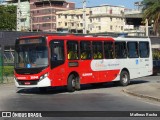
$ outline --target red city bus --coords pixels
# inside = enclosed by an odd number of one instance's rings
[[[151,44],[149,38],[123,38],[101,37],[90,37],[70,35],[65,35],[61,36],[57,35],[45,35],[43,36],[32,36],[22,37],[16,40],[15,47],[15,68],[14,72],[15,76],[15,83],[18,88],[23,87],[23,88],[30,87],[37,87],[41,90],[45,90],[45,88],[52,86],[52,87],[59,86],[67,86],[68,91],[72,92],[80,89],[81,84],[99,83],[117,81],[120,85],[124,86],[128,85],[131,79],[149,75],[153,74],[152,73],[152,57]]]

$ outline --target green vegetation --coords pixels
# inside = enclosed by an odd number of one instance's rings
[[[153,56],[153,60],[160,60],[160,50],[156,49],[152,51],[154,52],[152,54]]]
[[[4,66],[3,69],[3,75],[6,76],[13,76],[14,72],[13,73],[14,69],[14,66]]]
[[[16,30],[16,6],[10,5],[6,6],[2,5],[0,5],[0,30]]]
[[[153,28],[155,33],[157,33],[157,36],[159,32],[160,34],[160,0],[143,0],[144,6],[144,11],[143,18],[144,20],[148,19],[148,20],[151,25],[153,21]]]

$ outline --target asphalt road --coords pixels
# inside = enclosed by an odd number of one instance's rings
[[[101,87],[94,87],[90,85],[88,85],[82,86],[82,90],[81,91],[77,91],[73,93],[69,93],[65,91],[65,88],[59,88],[49,89],[47,93],[41,94],[38,89],[16,89],[16,87],[12,84],[4,85],[0,85],[0,111],[160,111],[160,104],[131,96],[126,94],[121,91],[125,88],[124,87],[116,86],[112,83],[108,83]],[[150,76],[152,77],[142,78],[138,79],[131,82],[131,85],[142,84],[146,82],[155,82],[160,81],[159,79],[160,77]],[[126,118],[122,118],[115,117],[111,118],[107,118],[107,120],[110,119],[121,119],[125,120],[131,119],[135,120],[139,119],[141,120],[160,119],[155,117],[149,118],[144,117],[138,118],[139,117],[133,118],[134,117]],[[58,118],[60,117],[54,119],[58,119],[71,120],[71,118]],[[99,120],[100,118],[94,118],[86,118],[84,119],[90,120],[97,119]],[[74,116],[73,120],[78,120],[83,119],[78,117],[76,119]],[[50,119],[52,120],[54,118],[44,118],[46,119]],[[4,118],[2,119],[6,120],[8,119]],[[101,117],[102,118],[101,119],[105,119]]]

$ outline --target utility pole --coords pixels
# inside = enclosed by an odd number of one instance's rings
[[[32,12],[30,10],[30,29],[32,33],[33,31],[33,25],[32,27],[33,23]]]
[[[51,0],[49,0],[51,12],[51,33],[53,28],[53,27],[52,23],[53,24],[52,20],[53,22],[52,13],[52,5]]]
[[[17,11],[17,31],[21,31],[21,22],[20,24],[21,15],[20,4],[20,0],[18,0]]]
[[[147,38],[149,36],[148,23],[148,19],[146,19],[145,21],[146,33]]]
[[[86,0],[83,0],[83,34],[86,34]]]

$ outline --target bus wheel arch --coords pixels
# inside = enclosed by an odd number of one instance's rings
[[[124,68],[121,70],[120,77],[119,85],[123,86],[127,86],[130,82],[130,74],[128,69],[126,68]]]
[[[80,90],[80,78],[78,73],[74,71],[72,72],[68,75],[67,84],[67,90],[70,92],[74,92],[76,90]]]

